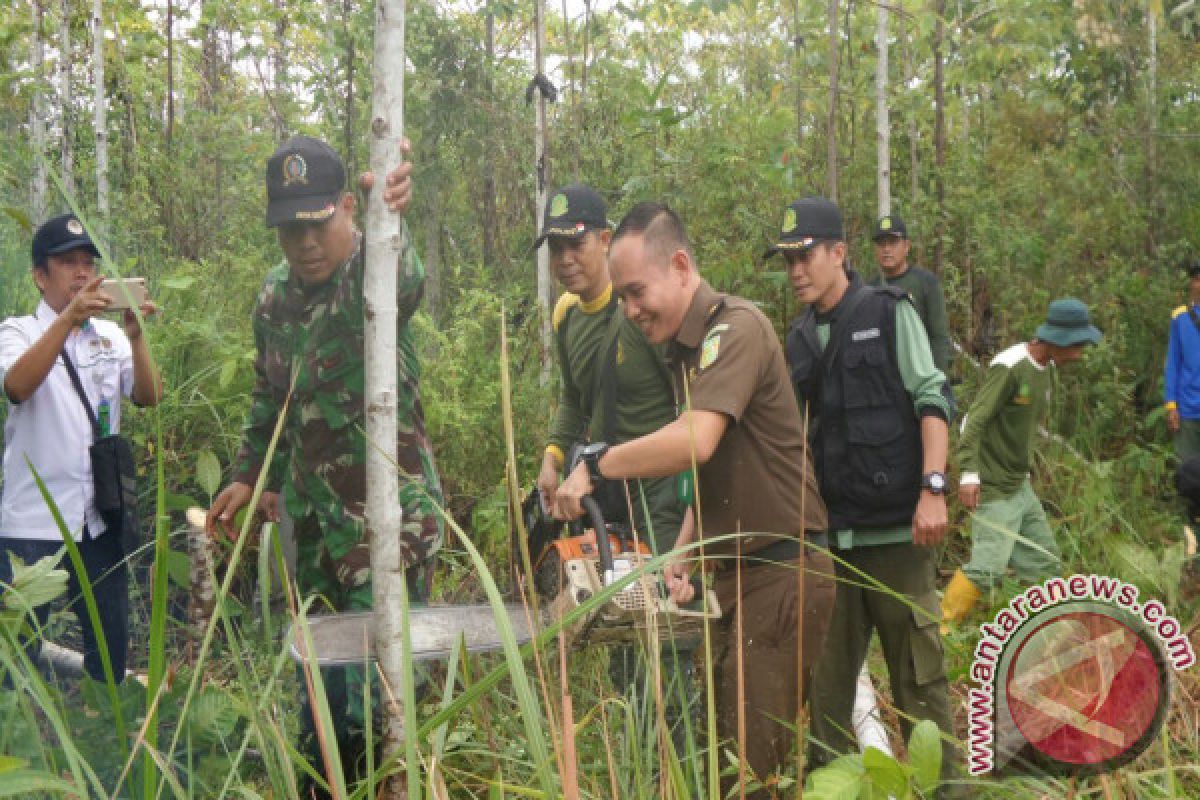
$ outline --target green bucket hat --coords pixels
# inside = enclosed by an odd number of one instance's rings
[[[1082,301],[1074,298],[1063,298],[1054,301],[1050,304],[1046,321],[1036,329],[1035,335],[1038,340],[1063,347],[1068,347],[1083,344],[1096,344],[1102,337],[1102,333],[1090,323],[1088,308]]]

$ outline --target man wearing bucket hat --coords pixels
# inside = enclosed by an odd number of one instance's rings
[[[835,557],[837,592],[826,648],[814,669],[809,764],[818,767],[853,749],[852,717],[858,676],[873,632],[878,632],[906,739],[916,721],[929,718],[950,738],[953,731],[941,641],[937,629],[938,603],[935,586],[936,546],[946,533],[945,471],[951,401],[944,374],[934,365],[926,331],[906,292],[894,287],[868,287],[848,265],[841,209],[823,197],[805,197],[787,206],[777,242],[766,255],[783,254],[796,298],[809,306],[787,331],[786,350],[795,395],[808,412],[811,449],[822,496],[828,508],[830,548]],[[955,749],[948,737],[943,746],[943,774],[951,772]]]
[[[997,584],[1011,566],[1022,583],[1033,583],[1059,571],[1061,564],[1060,552],[1042,506],[1031,487],[1029,474],[1035,437],[1050,402],[1057,367],[1080,360],[1085,346],[1099,342],[1102,333],[1091,323],[1087,307],[1075,298],[1062,298],[1050,303],[1046,321],[1036,329],[1034,340],[1012,346],[994,358],[968,414],[963,419],[957,454],[961,471],[959,495],[964,506],[973,512],[971,525],[972,549],[970,560],[952,578],[944,593],[942,607],[945,626],[965,619],[983,591]]]
[[[1192,259],[1186,265],[1188,276],[1188,302],[1178,307],[1172,312],[1164,374],[1166,416],[1168,428],[1173,437],[1176,455],[1182,463],[1200,454],[1200,259]]]
[[[209,531],[235,535],[234,514],[248,503],[260,475],[265,471],[264,491],[278,494],[293,522],[297,550],[296,583],[302,593],[321,596],[338,611],[364,610],[373,606],[370,546],[365,527],[366,479],[363,237],[354,224],[355,196],[347,190],[344,162],[324,141],[295,135],[276,150],[266,164],[267,226],[276,229],[285,260],[268,273],[252,318],[257,353],[252,401],[230,484],[216,498],[208,516]],[[433,557],[442,542],[441,490],[417,388],[420,368],[410,321],[423,296],[424,268],[405,233],[405,245],[397,261],[396,301],[399,321],[396,345],[398,365],[396,462],[401,478],[399,493],[403,512],[399,542],[411,598],[425,600]],[[365,672],[361,667],[323,669],[323,681],[343,763],[350,774],[363,767],[369,724],[363,705]],[[404,215],[411,200],[411,164],[403,162],[386,175],[383,199],[391,211]],[[322,762],[311,701],[301,718],[303,749],[315,765]],[[276,423],[287,408],[274,458],[266,460]],[[302,796],[328,797],[310,778]],[[368,190],[372,180],[365,175],[359,185]],[[268,506],[269,518],[279,512]]]

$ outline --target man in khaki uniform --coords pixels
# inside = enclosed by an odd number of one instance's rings
[[[670,475],[699,466],[695,506],[700,537],[725,537],[704,547],[706,557],[716,557],[715,590],[722,608],[721,645],[716,660],[718,732],[723,739],[737,738],[739,683],[744,694],[745,738],[737,748],[755,778],[766,783],[791,757],[804,676],[822,646],[833,604],[832,566],[825,548],[826,513],[805,448],[804,433],[783,354],[771,324],[751,302],[714,291],[698,274],[684,228],[677,215],[664,204],[642,203],[632,209],[615,232],[610,251],[610,273],[626,314],[653,343],[666,342],[680,417],[659,430],[616,446],[596,442],[584,451],[584,461],[557,490],[556,513],[565,519],[581,516],[580,500],[601,480]],[[678,602],[690,601],[689,564],[696,550],[680,553],[664,572],[667,585]],[[745,795],[760,800],[771,796],[765,787]],[[723,781],[723,795],[741,779],[733,775]],[[694,536],[685,529],[676,547],[688,545]],[[741,617],[740,652],[735,621]]]

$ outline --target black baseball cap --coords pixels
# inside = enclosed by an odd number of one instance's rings
[[[1200,258],[1193,258],[1184,262],[1183,267],[1189,278],[1200,276]]]
[[[590,187],[580,183],[572,183],[556,190],[550,197],[545,209],[541,232],[531,247],[536,250],[550,236],[576,239],[582,237],[589,230],[610,228],[606,213],[606,206],[602,197]]]
[[[845,241],[842,214],[837,205],[822,197],[811,196],[799,199],[788,206],[785,212],[778,242],[764,253],[763,259],[784,251],[806,251],[819,241]]]
[[[291,221],[322,221],[332,217],[346,184],[346,170],[340,157],[327,143],[311,137],[298,135],[291,138],[277,149],[267,162],[266,171],[267,198],[266,223],[269,228]]]
[[[69,213],[52,218],[41,225],[34,234],[31,250],[32,260],[35,265],[44,265],[48,256],[60,254],[78,249],[86,249],[99,259],[101,254],[92,241],[82,223],[74,214]]]
[[[903,219],[898,215],[892,214],[881,217],[877,222],[872,238],[874,242],[887,237],[908,238],[907,229]]]

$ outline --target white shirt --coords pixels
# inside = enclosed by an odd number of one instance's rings
[[[93,536],[105,531],[105,525],[94,506],[94,488],[89,453],[94,434],[87,414],[60,356],[41,385],[23,403],[9,403],[3,460],[4,487],[0,502],[0,537],[61,541],[61,534],[25,460],[36,469],[74,538],[80,541],[85,522]],[[65,345],[95,412],[103,402],[109,405],[109,433],[120,430],[121,396],[131,396],[134,375],[131,344],[120,326],[111,320],[91,319],[84,329],[73,329]],[[0,387],[10,367],[44,334],[58,315],[42,300],[32,316],[11,317],[0,323]]]

